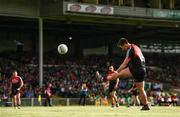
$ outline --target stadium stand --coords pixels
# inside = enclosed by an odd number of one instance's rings
[[[88,93],[90,97],[108,95],[104,94],[100,79],[96,78],[95,74],[97,70],[104,76],[106,75],[107,65],[106,65],[108,61],[107,56],[97,55],[85,57],[80,60],[72,58],[61,60],[59,60],[56,54],[51,52],[51,57],[45,56],[45,60],[44,71],[44,81],[43,79],[44,84],[49,83],[49,82],[53,84],[53,93],[55,97],[77,98],[79,95],[79,91],[81,87],[81,83],[86,82],[89,89]],[[8,90],[10,74],[13,68],[18,70],[22,77],[25,83],[22,93],[22,97],[27,98],[37,97],[41,94],[43,97],[43,88],[39,88],[38,82],[39,82],[38,78],[38,74],[37,57],[29,53],[11,53],[10,55],[7,53],[2,53],[0,59],[1,64],[0,71],[1,69],[0,89],[0,94],[1,99],[5,99],[9,97]],[[179,66],[174,66],[174,64],[180,64],[178,60],[179,55],[175,55],[171,57],[164,55],[149,56],[149,53],[146,58],[147,58],[147,66],[155,66],[155,68],[148,68],[147,72],[146,81],[150,83],[149,87],[148,84],[146,89],[149,93],[148,92],[149,97],[153,96],[155,104],[158,104],[159,96],[163,95],[165,99],[168,96],[174,95],[174,93],[166,93],[162,92],[164,88],[168,86],[172,88],[179,87],[180,81],[180,70]],[[125,103],[125,99],[122,101],[124,97],[129,98],[126,92],[132,85],[132,81],[130,80],[122,79],[119,85],[118,95],[121,99],[122,104]],[[119,58],[117,54],[112,58]],[[119,62],[121,60],[111,60]],[[163,58],[160,62],[159,60]],[[169,90],[169,92],[173,90]]]

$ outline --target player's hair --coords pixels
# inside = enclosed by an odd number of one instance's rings
[[[129,43],[127,39],[125,38],[120,38],[120,39],[117,44],[117,46],[121,46],[125,44],[128,44]]]
[[[13,70],[12,73],[17,72],[17,70]]]
[[[11,72],[11,76],[13,76],[16,71],[18,75],[18,73],[17,70],[12,70]]]

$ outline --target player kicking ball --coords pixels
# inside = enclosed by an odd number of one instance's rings
[[[145,83],[144,79],[146,71],[145,63],[145,59],[140,49],[137,45],[129,43],[127,39],[125,38],[121,38],[118,43],[117,46],[123,50],[124,51],[126,51],[126,56],[123,62],[117,70],[117,73],[114,73],[107,76],[107,80],[114,80],[118,78],[133,78],[135,79],[135,83],[139,91],[141,102],[143,105],[142,109],[140,110],[150,110],[149,106],[148,105],[147,96],[144,87]]]

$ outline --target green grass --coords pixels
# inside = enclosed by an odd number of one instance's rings
[[[21,109],[15,109],[11,107],[0,107],[0,117],[180,117],[180,107],[151,107],[151,110],[149,111],[140,111],[140,107],[129,107],[121,106],[118,108],[113,108],[106,106],[84,106],[86,107],[80,106],[61,106],[57,107],[21,107]]]

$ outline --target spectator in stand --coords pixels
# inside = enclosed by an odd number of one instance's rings
[[[58,55],[57,57],[57,53],[53,53],[54,51],[44,54],[44,62],[47,66],[44,67],[44,82],[50,82],[54,85],[52,90],[56,96],[67,97],[67,94],[69,94],[73,97],[78,97],[79,90],[81,87],[81,82],[85,80],[87,81],[88,91],[89,95],[93,95],[97,96],[98,92],[102,92],[103,88],[101,88],[100,81],[96,78],[94,73],[98,69],[103,77],[107,67],[106,65],[108,57],[103,55],[95,55],[85,56],[84,59],[76,59],[72,58],[60,59]],[[31,87],[34,93],[34,97],[38,97],[43,91],[39,88],[38,71],[38,66],[37,68],[38,60],[36,55],[30,52],[20,53],[15,53],[7,52],[9,53],[3,52],[5,53],[0,53],[0,74],[1,72],[0,81],[0,90],[7,98],[9,82],[11,75],[11,71],[12,67],[18,68],[20,74],[23,74],[22,78],[25,77],[24,82],[27,87]],[[177,54],[170,55],[166,54],[157,54],[153,56],[149,53],[145,54],[146,58],[147,66],[154,66],[161,69],[159,70],[155,70],[149,69],[147,70],[146,81],[151,82],[158,82],[165,83],[171,86],[180,87],[180,66],[174,66],[180,64],[180,56]],[[124,91],[127,87],[126,86],[128,80],[120,80],[120,89],[117,90],[117,92],[121,92],[122,88]],[[113,63],[118,64],[118,62],[122,60],[122,55],[113,55],[113,60],[112,58]],[[22,92],[25,94],[30,91],[26,87]],[[68,77],[69,71],[72,71],[73,75],[69,75],[72,77]],[[153,91],[153,97],[156,103],[156,98]],[[50,57],[48,53],[52,53]],[[29,95],[24,95],[22,96],[26,97]],[[160,91],[157,91],[157,95]],[[74,77],[76,79],[73,81]],[[117,67],[119,66],[114,66]]]

